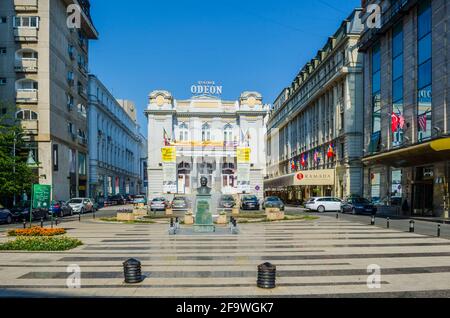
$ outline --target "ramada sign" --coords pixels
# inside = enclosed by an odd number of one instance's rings
[[[293,185],[334,185],[335,179],[335,171],[331,169],[326,170],[306,171],[299,172],[295,174]]]

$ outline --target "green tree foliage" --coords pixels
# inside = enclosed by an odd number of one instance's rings
[[[19,123],[13,120],[7,115],[0,117],[0,198],[4,202],[11,199],[14,194],[19,195],[25,192],[29,192],[32,184],[35,180],[35,176],[32,169],[26,165],[27,159],[28,151],[23,140],[24,133]],[[14,157],[14,143],[16,149]]]

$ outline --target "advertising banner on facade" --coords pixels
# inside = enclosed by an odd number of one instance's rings
[[[177,191],[176,154],[176,147],[163,147],[162,150],[163,174],[163,192],[168,194],[171,193],[176,193]]]
[[[250,160],[251,148],[247,147],[238,147],[236,150],[237,159],[237,163],[248,164],[250,163]]]
[[[302,185],[307,186],[316,186],[334,185],[335,181],[335,170],[331,169],[327,169],[325,170],[314,170],[297,172],[294,177],[293,185],[296,186]]]
[[[237,187],[238,193],[251,193],[250,180],[250,159],[251,149],[248,147],[239,147],[236,149],[237,163]]]

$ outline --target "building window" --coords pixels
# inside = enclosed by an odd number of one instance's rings
[[[418,89],[418,111],[417,116],[418,136],[418,140],[422,141],[430,138],[432,134],[432,64],[432,45],[431,41],[432,33],[432,17],[430,1],[424,1],[419,5],[418,14],[418,81],[417,85]]]
[[[225,143],[229,143],[233,142],[233,128],[231,124],[226,124],[224,128],[224,141]]]
[[[14,27],[17,28],[38,28],[39,26],[39,17],[35,16],[18,16],[14,17]]]
[[[202,141],[211,141],[211,128],[209,124],[208,123],[204,123],[202,127]]]
[[[0,54],[3,55],[7,53],[7,49],[4,47],[0,47]]]
[[[392,120],[396,120],[392,124],[397,126],[397,128],[393,127],[392,131],[393,135],[393,147],[399,146],[403,143],[404,127],[403,91],[403,86],[404,82],[403,75],[403,57],[404,59],[403,50],[403,26],[401,21],[393,28],[392,43],[392,50],[393,54],[392,59],[392,95],[393,113]]]
[[[85,176],[86,174],[87,169],[86,168],[86,154],[80,153],[78,153],[78,171],[79,175]]]
[[[0,78],[0,86],[3,86],[7,84],[7,79],[5,78]]]
[[[1,17],[0,18],[0,24],[4,24],[7,23],[7,17],[3,16]]]
[[[73,109],[74,105],[74,98],[71,94],[67,94],[67,106],[70,112]]]
[[[86,117],[87,117],[87,113],[86,106],[85,106],[82,104],[78,104],[77,107],[78,112],[81,116]]]
[[[381,135],[381,47],[379,42],[373,46],[372,51],[372,116],[372,134],[371,143],[369,151],[370,153],[379,152],[381,143],[379,138],[377,137]],[[378,142],[374,143],[375,138]]]
[[[38,88],[38,82],[31,80],[25,79],[27,80],[19,80],[16,87],[18,91],[36,91]]]
[[[68,125],[68,130],[69,134],[74,134],[74,129],[75,131],[73,123],[69,122]]]
[[[180,124],[179,129],[179,140],[182,141],[188,141],[189,139],[189,129],[187,124],[183,122],[183,123]]]
[[[396,205],[401,205],[402,191],[402,170],[392,170],[391,173],[391,204]]]
[[[16,119],[25,121],[29,121],[38,120],[38,115],[36,112],[29,110],[21,110],[16,113]]]
[[[59,158],[58,145],[54,144],[53,147],[53,169],[54,171],[58,171],[59,169]]]
[[[1,115],[6,115],[7,112],[7,108],[1,108]]]

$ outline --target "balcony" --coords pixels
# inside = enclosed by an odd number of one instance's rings
[[[15,27],[14,32],[15,41],[20,42],[37,42],[38,40],[38,29],[36,28],[16,28]]]
[[[21,73],[37,73],[38,69],[38,63],[37,59],[31,59],[23,58],[23,59],[15,61],[15,71]]]
[[[37,103],[38,101],[38,91],[34,89],[20,89],[16,91],[16,102],[21,103]]]
[[[17,12],[34,12],[38,11],[38,0],[14,0],[14,5],[16,13]]]
[[[86,146],[87,144],[87,138],[80,136],[78,136],[78,142],[81,146],[82,145]]]
[[[87,92],[85,88],[81,86],[78,86],[78,94],[83,98],[87,100],[88,96],[87,97]]]

